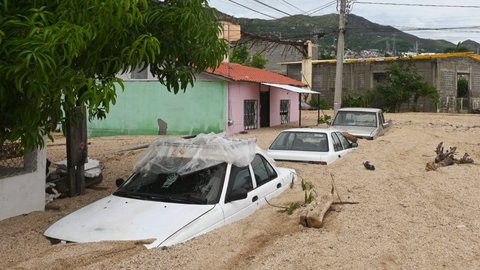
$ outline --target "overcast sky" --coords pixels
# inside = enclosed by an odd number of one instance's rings
[[[351,13],[365,18],[375,23],[391,26],[419,37],[435,39],[444,39],[454,43],[470,39],[480,43],[480,0],[364,0],[355,0],[353,4]],[[285,14],[307,14],[313,16],[318,16],[337,12],[336,1],[328,0],[209,0],[209,5],[223,12],[236,17],[258,18],[265,19],[279,18],[289,16]],[[382,5],[361,3],[361,2],[433,5],[468,6],[471,7],[448,7],[414,6]],[[414,28],[446,28],[459,27],[463,29],[419,31],[405,31]],[[271,8],[261,4],[262,2],[272,7]],[[261,13],[253,12],[250,8]],[[240,4],[249,8],[238,5],[233,2]]]

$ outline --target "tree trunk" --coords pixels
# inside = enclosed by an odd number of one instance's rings
[[[324,216],[329,209],[333,202],[333,194],[328,194],[320,196],[320,200],[316,200],[312,203],[307,206],[304,212],[300,218],[300,224],[301,224],[307,227],[320,228],[322,227],[323,223]]]
[[[69,196],[71,197],[85,193],[84,165],[87,160],[88,155],[87,146],[86,114],[86,113],[84,107],[79,106],[66,114],[66,137],[67,159],[67,173],[69,188]]]

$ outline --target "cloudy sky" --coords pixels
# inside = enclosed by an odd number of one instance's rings
[[[480,43],[480,0],[359,0],[354,0],[351,9],[351,13],[361,16],[373,22],[384,25],[389,25],[422,38],[444,39],[454,43],[470,39]],[[304,14],[315,16],[337,13],[336,1],[330,0],[209,0],[210,5],[225,13],[238,17],[269,19],[285,17],[289,14]],[[418,28],[427,28],[429,31],[419,31]],[[456,29],[437,29],[439,28],[458,28]],[[414,4],[412,5],[396,5],[394,4]],[[418,29],[411,31],[407,29]],[[395,5],[387,5],[389,3]]]

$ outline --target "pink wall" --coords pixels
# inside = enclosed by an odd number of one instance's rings
[[[270,126],[280,125],[280,100],[284,100],[286,99],[290,100],[290,122],[294,122],[299,120],[299,103],[298,105],[299,99],[299,94],[294,92],[285,90],[278,88],[273,87],[269,87],[270,89]]]
[[[227,135],[238,133],[244,130],[244,100],[257,100],[258,106],[259,108],[260,104],[259,84],[255,83],[228,82],[228,93],[227,116],[227,121],[233,121],[233,125],[228,125],[227,131]],[[259,127],[259,111],[257,111],[258,118],[257,121]]]
[[[228,82],[228,91],[227,118],[232,124],[227,127],[227,135],[230,135],[244,131],[244,100],[257,100],[257,127],[260,127],[260,84],[255,83]],[[299,120],[299,106],[298,102],[299,94],[294,92],[289,91],[278,88],[265,86],[261,86],[263,91],[270,90],[270,126],[280,125],[280,100],[289,99],[290,101],[290,122],[295,122]]]

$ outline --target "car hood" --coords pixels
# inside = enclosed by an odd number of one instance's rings
[[[332,127],[336,128],[341,131],[347,132],[355,136],[360,137],[366,137],[364,138],[373,137],[374,135],[374,133],[377,128],[375,127],[352,126],[347,126],[335,125]]]
[[[110,195],[72,213],[56,222],[45,231],[44,235],[51,238],[67,241],[78,242],[95,242],[109,240],[135,240],[154,239],[162,242],[183,227],[215,207],[215,205],[200,205],[169,203],[133,199]]]

